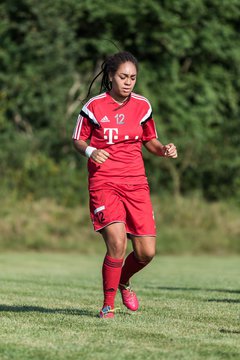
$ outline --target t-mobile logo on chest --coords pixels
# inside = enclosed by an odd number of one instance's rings
[[[104,128],[104,139],[107,140],[107,144],[114,144],[113,140],[118,140],[119,136],[118,137],[119,132],[118,128]],[[124,140],[129,140],[129,135],[125,135],[124,138]],[[138,138],[139,140],[139,136],[135,136],[136,141]]]
[[[113,140],[118,140],[118,128],[104,128],[104,139],[107,140],[107,144],[114,144]]]

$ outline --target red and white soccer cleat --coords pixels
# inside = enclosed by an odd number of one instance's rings
[[[129,284],[128,285],[120,284],[119,287],[119,289],[121,293],[123,303],[129,310],[134,311],[138,310],[139,306],[139,303],[136,294],[131,288]]]
[[[111,306],[107,306],[103,307],[100,311],[99,316],[101,318],[114,318],[114,315],[115,309],[112,309]]]

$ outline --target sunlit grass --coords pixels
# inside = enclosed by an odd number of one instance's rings
[[[0,274],[1,292],[0,315],[1,326],[0,331],[0,358],[6,360],[79,359],[141,359],[239,359],[240,343],[239,311],[240,298],[239,257],[158,257],[131,282],[138,294],[141,306],[138,312],[130,314],[121,303],[119,293],[116,300],[116,306],[121,308],[113,320],[100,320],[97,315],[102,303],[101,276],[101,256],[23,253],[21,254],[1,254],[0,259]]]

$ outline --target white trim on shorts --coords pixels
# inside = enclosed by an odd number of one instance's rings
[[[118,220],[114,220],[116,221],[112,221],[108,223],[102,227],[96,230],[94,229],[95,232],[97,232],[103,229],[107,226],[113,223],[124,223],[126,226],[126,222]],[[94,228],[94,225],[93,226]]]
[[[137,237],[155,237],[158,235],[154,234],[146,234],[138,235],[127,232],[127,235],[131,235]]]
[[[154,234],[144,234],[138,235],[128,232],[126,232],[127,237],[129,235],[137,237],[155,237],[158,235]],[[94,229],[95,232],[98,232],[106,227],[111,224],[116,223],[122,223],[126,225],[126,222],[117,220],[113,221],[112,221],[108,223],[102,227],[96,230]]]

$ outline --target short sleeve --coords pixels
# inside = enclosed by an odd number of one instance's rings
[[[80,114],[79,113],[74,131],[73,132],[72,138],[76,140],[81,140],[85,141],[89,139],[91,136],[93,128],[93,124],[90,122],[88,118],[84,117]]]
[[[142,127],[143,129],[142,141],[145,142],[152,140],[150,139],[158,138],[158,137],[154,120],[151,117],[150,119],[143,123]]]

